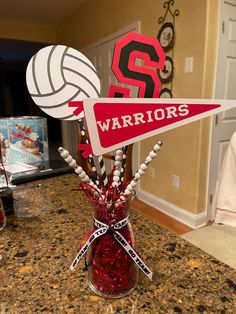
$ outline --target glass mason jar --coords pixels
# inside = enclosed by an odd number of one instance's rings
[[[113,235],[113,231],[110,229],[104,234],[95,240],[94,240],[89,249],[88,254],[88,278],[89,286],[94,293],[101,296],[111,298],[119,298],[125,296],[136,288],[138,281],[138,268],[137,266],[125,250],[116,240]],[[111,205],[102,203],[94,205],[94,217],[99,221],[109,226],[113,225],[120,221],[128,216],[128,213],[130,201],[126,201],[121,202],[117,202]],[[133,231],[129,222],[118,231],[133,248],[134,246],[134,242]]]

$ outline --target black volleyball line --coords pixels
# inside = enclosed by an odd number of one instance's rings
[[[86,98],[91,98],[87,92],[82,88],[73,83],[69,82],[66,83],[55,92],[38,95],[39,94],[31,94],[30,93],[31,97],[36,97],[41,98],[48,97],[54,95],[58,93],[64,88],[65,88],[66,85],[70,85],[74,87],[80,91],[81,91],[88,97]]]
[[[82,88],[73,83],[68,82],[66,83],[55,92],[54,93],[40,94],[42,95],[35,94],[31,94],[30,93],[31,97],[36,97],[41,98],[48,97],[54,95],[58,93],[64,88],[65,88],[66,85],[70,85],[74,87],[80,91],[81,91],[88,97],[86,98],[91,98],[87,92]],[[49,106],[44,106],[47,107]]]
[[[82,59],[79,58],[75,56],[70,54],[71,53],[66,52],[66,55],[75,59],[83,63],[87,66],[97,75],[97,71],[96,68],[93,67],[88,63]]]
[[[47,72],[49,80],[50,85],[53,92],[55,92],[55,88],[52,81],[51,75],[50,66],[52,55],[55,50],[57,46],[58,45],[53,45],[49,53],[48,59],[47,62]]]
[[[38,55],[38,51],[32,58],[32,76],[35,87],[39,95],[41,95],[41,93],[38,85],[36,80],[35,67],[36,56]]]
[[[91,84],[91,85],[97,94],[98,98],[100,95],[100,94],[96,87],[93,83],[92,81],[91,81],[85,76],[79,72],[77,72],[77,71],[67,67],[63,66],[63,70],[64,69],[68,70],[76,74],[81,77],[85,80],[90,84]],[[98,79],[99,81],[99,78]]]
[[[39,104],[37,105],[41,108],[46,108],[44,109],[49,108],[47,109],[52,108],[56,108],[60,107],[64,105],[70,101],[71,101],[76,97],[77,97],[82,90],[83,93],[82,89],[79,89],[72,97],[67,100],[59,104],[50,106],[39,105]]]
[[[62,77],[65,83],[67,83],[67,82],[64,75],[63,69],[63,65],[66,54],[69,48],[70,47],[66,47],[65,51],[63,53],[61,60],[60,66]]]
[[[38,95],[39,94],[29,94],[33,97],[40,97],[38,98],[43,97],[51,96],[59,92],[63,89],[65,88],[65,86],[69,83],[65,83],[56,91],[52,92]]]

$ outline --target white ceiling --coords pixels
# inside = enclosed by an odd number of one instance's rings
[[[0,19],[9,19],[21,21],[25,21],[37,23],[42,24],[55,25],[59,23],[64,19],[72,14],[85,0],[0,0]]]

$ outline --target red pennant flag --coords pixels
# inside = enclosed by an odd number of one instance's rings
[[[197,104],[193,105],[183,104],[173,104],[169,105],[163,104],[146,104],[134,103],[130,104],[118,103],[114,104],[108,103],[96,103],[94,106],[94,112],[96,120],[98,133],[101,146],[105,148],[124,142],[155,130],[157,130],[166,126],[200,114],[214,109],[220,107],[220,104],[209,105]]]
[[[104,153],[115,149],[138,141],[154,135],[200,119],[231,108],[236,107],[236,101],[226,100],[205,100],[197,99],[193,100],[181,99],[140,99],[135,98],[121,99],[117,98],[111,99],[107,98],[101,99],[88,99],[84,100],[84,110],[92,147],[92,150],[95,155],[100,155]]]

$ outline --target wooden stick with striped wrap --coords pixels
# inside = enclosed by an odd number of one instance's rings
[[[81,143],[84,144],[88,144],[89,142],[88,137],[86,135],[86,130],[84,120],[83,118],[82,118],[78,120],[78,122],[79,126],[81,135]],[[89,155],[88,157],[88,161],[91,166],[91,170],[92,170],[94,176],[93,180],[98,186],[99,181],[98,180],[98,176],[94,161],[93,156],[94,155]]]
[[[103,183],[105,189],[107,190],[108,188],[108,179],[105,166],[104,160],[102,156],[98,156],[98,162],[100,167],[101,173],[101,179]]]

